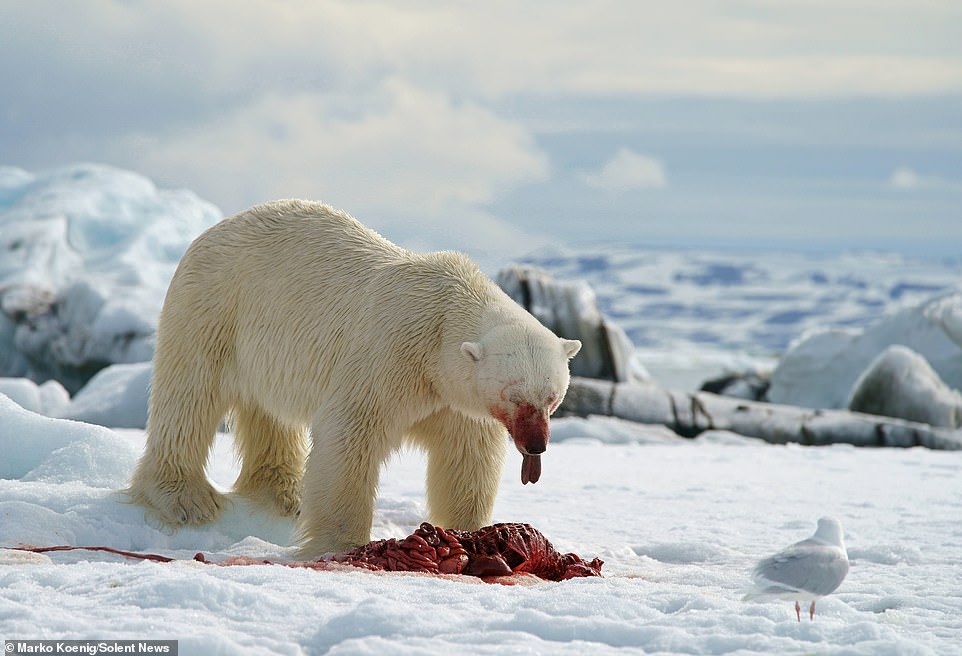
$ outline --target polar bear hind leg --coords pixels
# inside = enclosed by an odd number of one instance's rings
[[[213,488],[206,476],[206,466],[217,428],[225,409],[208,385],[199,390],[164,378],[165,365],[159,361],[155,364],[151,395],[151,413],[148,419],[146,449],[137,466],[127,492],[132,499],[154,511],[164,522],[173,525],[199,525],[216,519],[225,502],[224,496]],[[206,377],[198,376],[194,381],[209,381]]]
[[[242,464],[242,469],[234,487],[234,491],[285,516],[296,516],[299,512],[308,440],[306,429],[300,429],[283,424],[256,406],[246,406],[233,411],[234,437],[236,448]]]

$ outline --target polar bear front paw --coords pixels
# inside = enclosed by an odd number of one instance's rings
[[[206,479],[198,480],[167,480],[145,483],[135,480],[128,491],[132,498],[152,511],[165,523],[176,526],[185,525],[200,525],[216,520],[225,502],[225,497],[214,489]]]

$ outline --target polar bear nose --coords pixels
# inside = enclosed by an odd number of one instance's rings
[[[519,450],[530,455],[537,455],[545,453],[549,439],[549,429],[547,415],[530,404],[520,404],[509,428],[512,437]]]

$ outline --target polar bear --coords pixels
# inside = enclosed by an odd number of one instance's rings
[[[171,525],[200,524],[215,519],[225,500],[206,479],[205,466],[219,423],[230,416],[242,468],[233,490],[298,521],[302,557],[311,558],[369,542],[380,467],[401,444],[412,443],[428,454],[426,493],[430,522],[446,527],[473,531],[489,523],[505,457],[506,431],[522,456],[521,482],[537,482],[549,436],[549,417],[565,396],[569,380],[568,361],[580,350],[580,341],[560,339],[514,302],[461,253],[417,254],[396,246],[346,214],[321,203],[287,200],[262,204],[212,226],[190,245],[173,277],[159,319],[145,447],[127,493]]]

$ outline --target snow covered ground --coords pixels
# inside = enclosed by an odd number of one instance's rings
[[[145,439],[141,431],[108,429],[33,415],[0,398],[0,545],[101,545],[162,553],[185,561],[167,564],[129,561],[94,553],[74,552],[42,556],[0,550],[0,639],[177,638],[181,654],[421,654],[425,653],[538,654],[696,653],[703,654],[956,654],[962,633],[962,566],[958,563],[962,536],[962,452],[773,446],[716,432],[688,442],[656,429],[603,418],[557,420],[542,479],[536,486],[521,486],[515,454],[510,454],[496,509],[496,521],[528,521],[544,532],[560,550],[605,559],[604,578],[512,586],[399,574],[315,571],[271,566],[214,567],[189,561],[198,550],[215,559],[238,554],[274,559],[290,558],[291,522],[263,515],[240,500],[213,526],[170,531],[156,526],[119,494]],[[842,519],[853,569],[837,593],[819,602],[814,622],[797,622],[790,602],[741,602],[755,560],[810,534],[818,517],[827,513]],[[375,538],[406,536],[423,518],[423,461],[417,453],[403,453],[386,468],[377,507]],[[211,477],[225,490],[237,473],[228,437],[220,437],[211,466]]]
[[[215,567],[190,561],[198,550],[215,559],[236,555],[282,560],[291,558],[292,523],[260,513],[239,499],[216,525],[172,531],[159,526],[119,494],[144,444],[142,429],[113,429],[34,414],[20,407],[112,425],[142,426],[148,365],[138,362],[149,350],[163,291],[185,244],[218,216],[217,210],[188,192],[161,192],[139,175],[88,164],[42,174],[0,168],[0,368],[4,376],[64,370],[78,383],[103,361],[131,363],[104,371],[95,384],[69,398],[62,385],[0,380],[0,545],[100,545],[176,556],[184,561],[163,565],[77,551],[41,556],[0,549],[0,639],[170,638],[180,640],[180,654],[662,653],[667,654],[952,654],[962,645],[962,452],[773,446],[716,431],[685,441],[662,429],[605,418],[556,420],[540,483],[521,486],[516,453],[509,454],[494,519],[532,523],[562,550],[605,559],[604,578],[511,587],[410,575],[300,570],[275,566]],[[876,253],[833,255],[734,253],[585,245],[573,250],[535,253],[527,259],[563,280],[587,279],[605,312],[635,339],[643,363],[662,386],[689,390],[721,371],[770,367],[793,340],[816,328],[866,329],[885,316],[962,287],[962,260],[930,261]],[[754,561],[810,534],[823,514],[841,519],[853,568],[837,592],[819,603],[814,622],[796,622],[791,602],[742,603]],[[374,538],[406,536],[424,519],[422,457],[404,452],[383,473]],[[226,491],[238,472],[228,437],[218,439],[209,474]],[[492,276],[500,263],[484,264]]]

